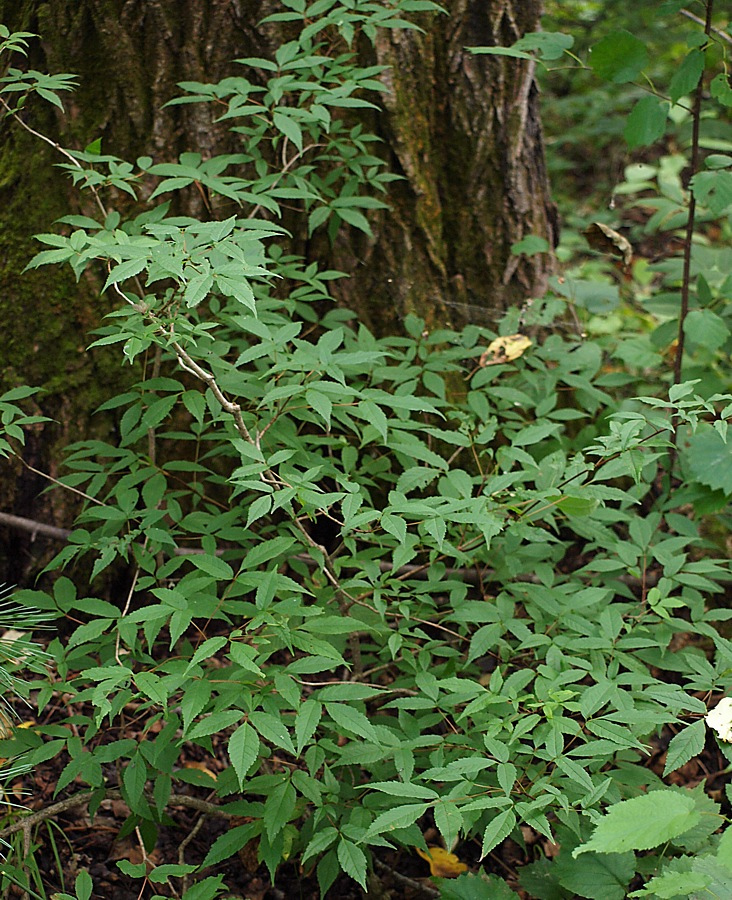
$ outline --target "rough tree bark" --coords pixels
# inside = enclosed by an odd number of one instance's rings
[[[532,63],[470,54],[467,46],[506,44],[539,27],[542,0],[447,0],[448,15],[423,17],[424,32],[390,32],[362,50],[365,56],[388,66],[386,112],[368,124],[383,138],[383,154],[403,180],[392,185],[391,209],[373,217],[374,240],[345,231],[328,251],[330,264],[355,275],[337,284],[338,297],[377,332],[396,330],[404,313],[416,312],[432,327],[491,322],[504,309],[541,293],[551,266],[548,254],[520,258],[510,254],[510,245],[531,232],[556,242],[557,224],[547,180]],[[230,61],[241,56],[270,56],[283,37],[277,26],[256,27],[262,17],[282,7],[275,0],[0,0],[0,20],[11,29],[40,33],[29,62],[35,69],[77,73],[80,89],[65,99],[65,117],[46,108],[33,123],[64,145],[81,148],[101,135],[104,151],[129,159],[147,153],[160,162],[192,148],[207,156],[228,145],[232,136],[213,122],[214,111],[203,103],[161,109],[177,93],[176,82],[187,80],[211,82],[241,70]],[[54,219],[69,212],[73,202],[67,178],[55,168],[53,151],[6,122],[0,135],[0,311],[6,336],[0,354],[0,388],[30,383],[46,387],[42,410],[57,421],[30,434],[26,459],[37,468],[55,475],[60,448],[76,437],[110,429],[109,420],[94,424],[90,413],[120,380],[120,368],[110,353],[85,354],[85,336],[109,308],[91,279],[76,285],[67,273],[45,269],[19,276],[35,249],[32,234],[49,230]],[[37,499],[45,480],[19,467],[5,466],[0,476],[0,510],[68,525],[68,511],[58,494],[53,502]],[[33,552],[24,536],[0,527],[0,555],[11,561],[10,577],[19,578]],[[321,258],[326,251],[322,240],[308,242],[302,234],[297,243],[307,255]],[[195,192],[190,192],[191,212],[197,213]]]

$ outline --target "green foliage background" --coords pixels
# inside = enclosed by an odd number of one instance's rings
[[[345,124],[342,109],[378,103],[380,70],[360,68],[349,49],[358,35],[373,41],[381,28],[410,28],[407,16],[435,8],[425,0],[401,0],[393,6],[290,0],[278,15],[298,32],[273,58],[242,61],[264,74],[265,87],[240,76],[215,85],[187,83],[179,102],[219,103],[241,139],[241,153],[205,161],[193,148],[174,162],[141,157],[133,164],[105,154],[99,145],[61,152],[72,180],[93,196],[98,216],[64,216],[29,266],[70,265],[76,276],[101,267],[116,307],[94,331],[93,348],[118,347],[138,381],[100,406],[118,418],[115,440],[85,440],[68,447],[60,486],[81,493],[85,503],[66,544],[47,568],[49,589],[17,591],[15,600],[57,617],[60,635],[47,647],[57,666],[31,685],[40,712],[61,694],[74,712],[0,741],[3,756],[23,754],[30,765],[62,759],[57,796],[83,785],[92,813],[112,791],[131,811],[123,832],[136,831],[149,853],[181,797],[179,783],[213,792],[212,814],[237,819],[198,863],[118,864],[125,875],[189,900],[222,894],[227,861],[252,845],[272,876],[290,859],[314,870],[323,896],[343,873],[367,890],[375,859],[396,847],[425,849],[424,829],[433,824],[447,849],[472,847],[481,861],[524,827],[561,848],[554,860],[540,856],[521,868],[520,885],[536,898],[706,895],[730,883],[726,804],[663,779],[705,751],[707,704],[728,688],[732,657],[724,602],[730,566],[710,537],[724,534],[732,468],[727,441],[732,270],[729,256],[732,150],[715,132],[731,106],[724,40],[690,22],[674,24],[689,45],[664,87],[676,50],[659,59],[650,52],[643,32],[609,3],[605,34],[593,33],[597,4],[582,4],[590,56],[567,35],[547,30],[508,48],[474,48],[518,66],[528,58],[549,69],[577,58],[564,86],[557,114],[569,117],[582,92],[574,79],[585,77],[626,110],[622,129],[589,117],[557,152],[555,170],[599,131],[613,148],[621,136],[635,153],[614,185],[615,209],[602,208],[597,195],[572,217],[559,256],[567,265],[550,293],[509,312],[496,328],[430,331],[418,317],[407,317],[404,335],[378,338],[330,301],[329,286],[341,273],[306,265],[290,251],[280,215],[286,203],[334,238],[341,222],[369,233],[368,211],[382,207],[390,176],[370,150],[374,136]],[[28,123],[25,107],[36,95],[58,106],[72,79],[9,68],[0,91],[7,119]],[[627,216],[639,257],[622,268],[587,248],[580,230],[592,221],[620,227]],[[237,210],[220,222],[172,215],[168,197],[193,185],[230,199]],[[32,388],[0,395],[2,454],[21,453]],[[496,897],[509,891],[487,864],[439,888],[444,898]],[[44,897],[46,889],[18,846],[0,870],[3,881]],[[215,780],[180,763],[189,747],[227,755]],[[132,573],[119,605],[95,591],[104,570]],[[533,342],[518,359],[490,350],[493,340],[520,332]],[[712,128],[688,157],[689,118],[701,121],[697,95]],[[645,765],[650,747],[673,734],[659,775]],[[4,30],[1,51],[21,54],[31,36]],[[526,236],[515,253],[550,252],[541,235]],[[144,722],[139,740],[127,735],[123,723],[131,706]],[[91,879],[81,874],[74,888],[78,900],[91,896]],[[136,200],[131,215],[115,207],[125,194]],[[672,22],[681,4],[670,2],[660,11]]]

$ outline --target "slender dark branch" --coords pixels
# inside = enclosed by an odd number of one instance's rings
[[[67,540],[71,532],[67,529],[49,525],[25,518],[7,513],[0,512],[0,525],[5,525],[14,529],[30,532],[33,537],[39,534],[60,540]]]
[[[23,817],[17,822],[0,830],[0,840],[5,839],[10,836],[21,831],[25,831],[40,823],[56,816],[68,810],[86,804],[93,796],[95,791],[83,791],[28,815]],[[185,807],[193,809],[210,816],[231,819],[235,815],[219,806],[192,796],[171,794],[165,807]],[[105,792],[105,799],[124,800],[120,791],[115,789],[110,789]]]
[[[682,381],[682,368],[685,345],[685,323],[689,310],[692,248],[695,223],[696,199],[694,193],[691,189],[684,242],[681,293],[681,304],[676,352],[674,362],[673,381],[675,385]],[[702,102],[704,89],[704,77],[702,72],[695,91],[692,114],[691,172],[689,177],[693,178],[699,168],[700,148],[700,126]],[[677,451],[680,420],[676,415],[673,420],[673,434],[669,462],[669,474],[673,471]],[[713,11],[714,0],[707,0],[706,9],[705,34],[709,37],[712,27],[711,23]]]

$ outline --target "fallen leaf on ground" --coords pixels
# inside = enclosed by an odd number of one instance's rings
[[[462,873],[467,871],[468,866],[464,863],[454,854],[440,847],[430,846],[427,853],[419,848],[415,848],[418,855],[427,861],[430,867],[431,874],[436,877],[449,878],[456,878]]]
[[[487,349],[481,356],[478,363],[482,367],[511,361],[517,359],[532,345],[532,341],[523,334],[515,334],[497,338],[490,343]]]

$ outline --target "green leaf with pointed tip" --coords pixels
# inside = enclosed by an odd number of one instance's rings
[[[591,68],[600,78],[618,84],[633,81],[648,63],[648,53],[645,43],[626,30],[619,30],[608,35],[592,47],[589,60]]]
[[[260,748],[260,742],[256,732],[249,723],[244,723],[234,731],[229,740],[228,747],[229,758],[236,773],[240,787],[243,791],[247,773],[259,756]]]
[[[697,86],[704,69],[705,56],[701,50],[694,48],[687,55],[672,77],[669,87],[669,93],[672,103],[676,103],[680,98],[692,92]]]
[[[650,96],[639,99],[625,122],[624,135],[627,143],[630,148],[650,145],[661,138],[665,132],[667,118],[669,107],[668,102]]]
[[[666,761],[663,773],[663,777],[685,764],[695,756],[699,755],[704,748],[706,736],[706,724],[703,718],[686,727],[673,738],[669,744]]]
[[[366,890],[367,888],[366,880],[367,860],[365,853],[354,843],[343,838],[339,844],[337,850],[338,859],[342,867],[344,872],[356,881]]]
[[[484,832],[481,856],[481,860],[504,840],[511,832],[516,824],[516,816],[513,809],[507,809],[495,816],[488,825]]]
[[[629,850],[648,850],[674,839],[695,826],[700,818],[692,796],[665,790],[656,790],[644,795],[614,804],[598,822],[591,839],[573,851],[574,858],[587,852],[608,853],[623,853]]]

